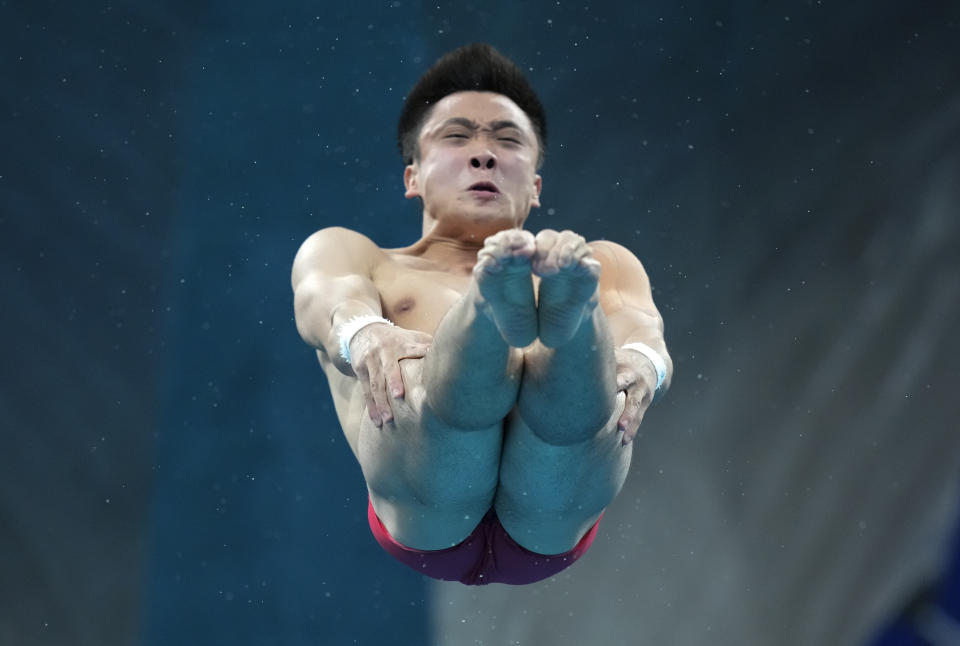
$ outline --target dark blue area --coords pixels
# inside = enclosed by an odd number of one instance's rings
[[[910,599],[901,612],[880,628],[870,642],[870,646],[938,646],[942,644],[953,644],[960,635],[960,523],[955,528],[945,550],[944,566],[939,576],[917,591],[914,597]]]
[[[800,313],[794,297],[802,285],[832,303],[850,301],[877,288],[864,268],[902,260],[860,262],[913,238],[916,196],[956,154],[956,139],[915,132],[919,164],[904,163],[890,147],[900,125],[938,118],[957,83],[957,3],[848,2],[640,3],[310,3],[80,3],[0,0],[0,281],[5,301],[0,362],[0,556],[0,627],[31,643],[116,643],[115,636],[139,635],[144,644],[427,644],[430,636],[426,580],[391,560],[368,533],[364,480],[337,424],[323,374],[294,327],[289,269],[301,240],[320,227],[338,225],[362,231],[384,248],[411,244],[422,225],[415,203],[402,200],[402,168],[393,133],[405,93],[436,56],[469,41],[489,41],[525,68],[548,110],[550,142],[544,174],[544,207],[531,214],[528,229],[563,228],[624,243],[643,260],[652,280],[678,370],[672,392],[657,415],[701,404],[711,366],[716,384],[756,359],[757,347],[776,347],[783,370],[762,401],[742,408],[746,424],[791,401],[789,374],[816,373],[833,339],[847,338],[844,308],[824,312],[802,341],[770,339]],[[948,289],[916,278],[898,298],[898,309],[855,350],[871,357],[866,377],[900,371],[890,340]],[[949,339],[916,389],[911,427],[941,427],[954,403]],[[955,546],[937,598],[957,616],[959,547]],[[852,379],[824,417],[866,400],[876,382]],[[763,439],[721,447],[733,461],[762,464],[766,445]],[[931,255],[889,273],[940,276],[952,259]],[[818,460],[818,448],[793,463]],[[957,245],[930,245],[941,255]]]
[[[366,525],[366,488],[340,429],[315,354],[299,338],[293,323],[289,271],[297,246],[313,229],[336,224],[367,230],[386,246],[409,243],[417,230],[415,212],[396,212],[400,172],[390,128],[423,48],[416,31],[390,24],[368,28],[371,22],[349,8],[303,5],[290,7],[219,5],[209,18],[213,26],[191,36],[185,47],[174,123],[182,176],[177,188],[167,315],[170,351],[163,372],[163,422],[158,433],[146,637],[146,644],[381,643],[384,635],[399,632],[413,643],[426,643],[425,579],[393,565],[374,542]]]

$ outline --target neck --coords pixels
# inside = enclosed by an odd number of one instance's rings
[[[422,233],[421,240],[442,240],[458,243],[463,246],[468,247],[482,248],[485,238],[507,229],[522,228],[523,221],[518,222],[512,219],[490,219],[482,221],[465,218],[449,218],[437,219],[424,210],[423,216]]]
[[[478,251],[483,248],[486,238],[502,230],[512,228],[509,223],[490,223],[483,227],[474,222],[438,222],[424,213],[423,236],[407,249],[408,253],[437,263],[456,273],[462,270],[468,274],[476,263]]]
[[[479,250],[483,247],[483,242],[476,243],[434,235],[430,235],[422,238],[406,249],[406,253],[435,263],[449,272],[457,274],[462,273],[469,274],[476,263]]]

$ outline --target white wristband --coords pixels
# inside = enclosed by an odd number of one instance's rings
[[[647,345],[642,343],[637,342],[623,345],[621,348],[635,350],[646,356],[652,363],[655,369],[657,376],[657,382],[655,390],[658,392],[666,377],[667,369],[665,361],[654,349]]]
[[[377,315],[360,315],[352,318],[341,325],[338,329],[338,337],[339,343],[340,355],[349,365],[351,361],[349,346],[351,340],[362,328],[375,323],[385,323],[391,326],[395,325],[390,321]]]

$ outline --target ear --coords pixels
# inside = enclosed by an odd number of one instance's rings
[[[534,180],[533,193],[531,197],[531,208],[537,208],[541,206],[539,197],[542,189],[542,177],[538,174],[536,174]]]
[[[418,183],[418,165],[416,163],[406,166],[403,177],[406,190],[404,196],[405,198],[410,199],[421,196]]]

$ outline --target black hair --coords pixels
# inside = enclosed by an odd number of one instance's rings
[[[498,93],[509,98],[523,110],[532,123],[537,139],[539,149],[537,163],[538,168],[542,165],[546,149],[546,115],[540,100],[518,66],[498,51],[488,44],[476,43],[463,46],[446,54],[436,61],[420,78],[408,94],[398,122],[398,145],[405,164],[410,164],[420,156],[418,142],[420,131],[435,104],[448,95],[462,91],[484,91]]]

